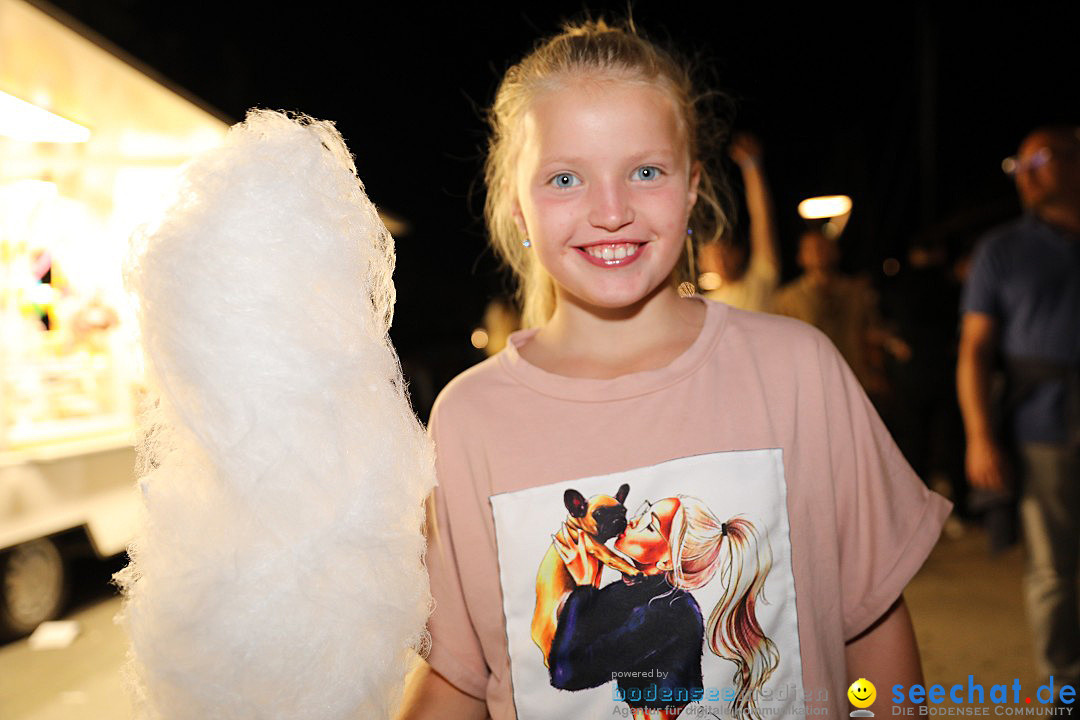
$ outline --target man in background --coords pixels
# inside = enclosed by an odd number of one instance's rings
[[[1059,685],[1080,683],[1080,605],[1077,588],[1080,551],[1080,311],[1080,127],[1046,127],[1033,132],[1022,142],[1017,157],[1007,159],[1002,167],[1013,177],[1025,212],[1020,219],[991,231],[980,243],[963,296],[961,336],[957,372],[958,394],[967,438],[966,473],[972,488],[1002,492],[1019,492],[1021,517],[1028,553],[1025,595],[1041,671]],[[1004,370],[1005,388],[997,402],[991,399],[993,379],[999,368]]]
[[[815,326],[830,338],[871,398],[880,398],[887,389],[883,369],[882,349],[904,362],[911,352],[904,343],[885,330],[879,316],[877,295],[867,278],[847,276],[839,271],[839,250],[836,241],[825,236],[821,230],[813,229],[805,232],[800,239],[797,261],[804,274],[782,288],[774,295],[771,311],[793,317]]]

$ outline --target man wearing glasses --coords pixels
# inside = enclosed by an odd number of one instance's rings
[[[1002,162],[1003,170],[1014,178],[1025,213],[1020,219],[990,232],[981,242],[965,290],[957,378],[959,399],[967,437],[966,470],[972,487],[1018,495],[1028,554],[1025,594],[1041,670],[1059,686],[1080,684],[1080,603],[1077,590],[1080,552],[1080,127],[1046,127],[1032,132],[1022,143],[1017,155]],[[992,376],[1002,364],[1007,384],[1000,403],[991,402]],[[992,414],[1001,414],[997,428],[992,421]]]

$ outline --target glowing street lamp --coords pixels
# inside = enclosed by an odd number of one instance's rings
[[[821,219],[837,217],[851,212],[852,205],[851,198],[845,195],[834,195],[808,198],[798,204],[798,213],[805,219]]]
[[[850,197],[845,195],[833,195],[808,198],[799,203],[798,210],[800,216],[807,220],[826,220],[821,228],[822,234],[831,239],[835,239],[841,234],[849,219],[852,208],[852,201]]]

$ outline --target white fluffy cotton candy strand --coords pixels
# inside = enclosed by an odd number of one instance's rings
[[[142,418],[141,485],[145,504],[144,524],[130,549],[131,564],[116,577],[126,596],[121,616],[132,642],[129,676],[140,718],[191,720],[386,718],[399,699],[403,677],[416,649],[423,649],[431,600],[423,567],[423,501],[434,483],[432,447],[407,402],[397,357],[387,338],[393,303],[393,242],[366,195],[342,138],[331,123],[259,110],[230,130],[224,145],[189,164],[169,210],[137,236],[126,272],[135,295],[151,394]]]

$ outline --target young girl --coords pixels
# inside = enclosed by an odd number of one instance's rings
[[[917,651],[901,592],[935,543],[949,503],[927,491],[903,459],[846,365],[823,335],[801,323],[679,295],[678,285],[691,277],[691,242],[713,240],[725,228],[717,182],[701,161],[715,128],[704,126],[686,69],[634,31],[591,21],[550,38],[506,73],[492,108],[486,215],[492,242],[519,278],[526,330],[513,334],[505,350],[460,376],[444,390],[431,415],[439,486],[432,499],[428,564],[434,601],[431,652],[410,685],[403,715],[410,718],[515,718],[667,717],[729,713],[841,715],[849,682],[862,676],[882,688],[921,681]],[[771,549],[771,563],[749,536],[705,544],[696,536],[703,524],[674,521],[678,508],[653,506],[644,529],[634,517],[613,543],[639,570],[639,576],[575,577],[576,589],[551,583],[540,563],[566,513],[562,493],[571,488],[595,496],[629,483],[631,504],[646,498],[696,498],[725,517],[741,517]],[[693,608],[719,607],[725,594],[744,592],[748,577],[758,589],[737,619],[709,624],[721,640],[706,654],[702,635],[677,631],[697,624]],[[633,644],[604,644],[603,631],[580,631],[581,613],[603,616],[591,591],[615,593],[622,584],[630,589],[610,606],[634,636]],[[538,596],[555,591],[558,611],[551,669],[529,634]],[[578,670],[596,666],[614,654],[628,657],[605,678],[563,683],[556,667],[570,657]],[[685,603],[683,624],[649,623],[661,603]],[[594,514],[626,511],[608,501],[604,508],[586,508],[579,525],[603,543]],[[724,638],[760,650],[740,660],[725,650]],[[690,662],[673,686],[668,657]],[[568,568],[587,559],[562,547]],[[656,584],[647,598],[631,591],[644,581]],[[639,529],[652,532],[655,542],[642,544]],[[708,547],[712,560],[685,549]],[[686,580],[710,565],[701,583]],[[631,684],[642,695],[627,699]]]

